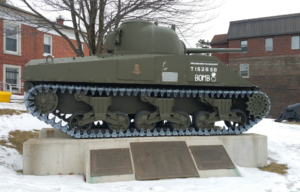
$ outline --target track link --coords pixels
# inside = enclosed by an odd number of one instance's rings
[[[234,91],[212,90],[193,90],[163,89],[141,88],[122,88],[78,86],[62,85],[41,84],[32,87],[26,94],[25,99],[25,106],[29,112],[40,120],[65,133],[77,139],[101,138],[133,137],[140,137],[163,136],[199,136],[222,135],[236,135],[241,134],[247,131],[260,121],[264,117],[249,121],[249,124],[244,124],[243,126],[232,128],[218,127],[217,130],[211,129],[209,132],[206,128],[203,132],[200,128],[198,132],[193,128],[191,132],[189,128],[177,131],[174,128],[171,132],[169,128],[155,128],[153,131],[141,129],[139,133],[135,128],[132,132],[129,128],[124,132],[121,130],[118,134],[114,129],[111,134],[107,128],[104,134],[99,128],[96,133],[93,128],[89,134],[86,130],[81,135],[80,131],[75,132],[74,128],[70,130],[67,122],[68,120],[65,115],[62,115],[58,112],[52,112],[54,116],[51,120],[49,117],[49,113],[43,115],[40,110],[37,111],[33,101],[34,97],[38,92],[42,94],[43,88],[47,93],[51,88],[55,94],[59,90],[63,93],[68,90],[70,94],[75,90],[79,94],[82,90],[86,96],[89,91],[93,95],[97,94],[101,95],[105,92],[108,96],[111,92],[115,97],[118,93],[120,96],[129,95],[137,96],[139,94],[144,95],[146,92],[149,96],[153,93],[155,97],[159,94],[162,96],[166,94],[169,98],[171,96],[178,97],[200,97],[203,93],[205,97],[212,97],[216,96],[219,98],[220,96],[232,98],[234,97],[238,98],[239,96],[243,98],[252,96],[254,94],[264,95],[267,99],[268,105],[268,110],[265,115],[268,115],[271,105],[267,95],[260,91]],[[56,117],[60,119],[60,121],[56,122]],[[63,121],[66,125],[62,125]]]

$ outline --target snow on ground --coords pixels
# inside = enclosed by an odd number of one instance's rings
[[[84,191],[130,192],[170,192],[176,191],[180,192],[197,191],[203,191],[207,192],[214,191],[231,192],[235,191],[252,192],[300,192],[300,125],[277,123],[272,119],[265,119],[248,132],[266,135],[268,136],[268,155],[271,161],[286,164],[289,168],[288,173],[283,176],[275,173],[265,172],[255,168],[238,167],[243,177],[239,178],[231,178],[227,177],[219,178],[203,178],[173,179],[146,181],[138,181],[122,182],[99,184],[86,184],[82,175],[32,176],[19,174],[14,170],[22,169],[22,156],[15,150],[0,145],[0,192],[5,191],[33,191],[31,192],[40,191],[46,192],[51,191],[75,192]],[[28,114],[22,114],[11,116],[0,116],[0,137],[7,137],[9,131],[18,129],[25,130],[41,129],[49,126],[40,121]],[[21,104],[6,104],[0,103],[0,108],[7,108],[23,110],[26,108]]]
[[[0,145],[0,175],[2,175],[1,172],[2,174],[1,168],[3,167],[15,170],[22,170],[23,168],[23,162],[22,155],[16,150],[11,148],[5,147],[4,147]],[[0,182],[1,184],[1,180]],[[1,188],[0,190],[1,192]]]
[[[10,103],[23,103],[24,101],[24,95],[11,95],[10,99]]]
[[[10,99],[17,99],[21,100],[24,99],[24,95],[11,95]]]
[[[25,131],[31,131],[35,129],[50,128],[51,126],[33,117],[31,114],[27,113],[21,113],[23,114],[10,116],[11,115],[0,115],[0,139],[7,139],[8,136],[10,131],[18,130]],[[19,170],[23,169],[23,162],[22,155],[19,154],[17,150],[10,148],[5,147],[0,145],[0,175],[2,175],[2,167],[7,167],[14,170]],[[26,110],[24,103],[0,103],[0,108],[4,108],[20,110]],[[0,182],[0,192],[1,190],[1,180]]]
[[[23,113],[19,115],[12,115],[14,116],[6,115],[0,115],[0,139],[2,136],[7,137],[9,132],[15,130],[28,131],[36,129],[49,128],[51,128],[51,126],[47,124],[32,116],[31,114],[27,113]],[[22,108],[19,106],[20,104],[19,104],[15,106]],[[5,104],[3,108],[8,108],[5,106]],[[0,107],[2,108],[2,106],[0,103]],[[25,106],[24,108],[21,110],[25,110]]]
[[[21,110],[26,110],[26,108],[24,104],[25,103],[1,103],[0,101],[0,108],[12,109]]]

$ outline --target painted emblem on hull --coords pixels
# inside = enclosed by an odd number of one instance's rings
[[[132,73],[137,75],[141,73],[140,68],[139,70],[139,65],[137,64],[134,65],[134,71],[133,69]]]

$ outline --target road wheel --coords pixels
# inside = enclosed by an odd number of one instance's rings
[[[225,125],[229,128],[230,127],[234,128],[232,127],[244,126],[245,123],[248,124],[248,118],[246,114],[241,110],[237,109],[232,109],[234,110],[230,110],[235,113],[236,113],[236,114],[241,121],[241,122],[225,121],[224,120]]]
[[[81,135],[86,129],[88,133],[90,133],[92,125],[91,123],[83,125],[78,125],[79,121],[83,119],[84,115],[87,112],[80,111],[75,113],[69,118],[69,128],[70,130],[74,128],[75,129],[75,133],[77,133],[77,131],[80,131]]]
[[[156,127],[156,123],[148,124],[147,124],[144,122],[148,120],[151,113],[152,112],[146,111],[141,111],[135,115],[134,122],[135,127],[137,130],[141,130],[142,128],[146,131],[148,129],[152,130],[151,131]]]
[[[204,121],[208,119],[209,119],[209,114],[211,114],[207,111],[199,111],[195,114],[194,114],[193,118],[193,122],[194,128],[198,131],[200,128],[203,132],[204,131],[206,127],[208,131],[212,129],[210,128],[214,128],[214,123],[205,124]]]
[[[117,133],[119,133],[121,129],[124,131],[128,129],[130,125],[130,121],[129,117],[125,113],[120,111],[117,111],[113,113],[116,114],[117,118],[121,123],[120,125],[119,125],[108,123],[107,124],[108,127],[111,131],[116,130]]]
[[[170,123],[170,127],[172,130],[175,129],[178,131],[181,129],[184,130],[187,128],[189,128],[191,125],[191,121],[190,117],[186,112],[182,111],[174,111],[179,114],[180,118],[180,122],[179,124],[177,123],[170,122],[169,125]]]

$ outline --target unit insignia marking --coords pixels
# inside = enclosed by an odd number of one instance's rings
[[[139,70],[139,65],[137,64],[134,65],[134,71],[133,69],[132,73],[137,75],[141,73],[140,68]]]

